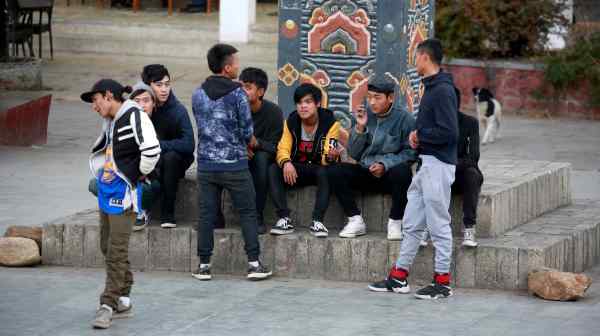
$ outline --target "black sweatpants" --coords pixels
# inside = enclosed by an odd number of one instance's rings
[[[331,187],[333,192],[337,197],[347,217],[349,217],[362,214],[356,204],[353,191],[367,191],[387,193],[392,195],[392,207],[388,218],[396,220],[402,220],[407,202],[407,191],[412,179],[412,173],[409,165],[405,164],[400,164],[386,171],[381,178],[377,178],[370,173],[369,169],[357,164],[341,163],[329,167],[328,174]]]
[[[466,228],[472,228],[476,223],[477,206],[482,184],[483,184],[483,176],[479,170],[472,166],[467,166],[457,165],[455,176],[455,180],[452,186],[452,194],[459,194],[463,195],[463,223]]]

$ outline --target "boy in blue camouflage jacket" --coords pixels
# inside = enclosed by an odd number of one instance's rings
[[[192,108],[198,127],[198,144],[197,153],[199,194],[198,253],[200,263],[197,270],[192,275],[199,280],[211,280],[210,261],[214,244],[213,231],[220,205],[220,195],[223,189],[229,190],[234,207],[239,211],[241,229],[245,244],[245,250],[248,257],[248,279],[257,280],[268,278],[272,273],[259,260],[260,250],[257,229],[257,218],[255,202],[255,191],[252,178],[248,166],[248,155],[247,148],[253,134],[252,116],[247,96],[240,83],[233,81],[239,75],[239,60],[236,49],[232,46],[224,44],[217,44],[210,49],[207,56],[209,68],[213,74],[192,95]]]

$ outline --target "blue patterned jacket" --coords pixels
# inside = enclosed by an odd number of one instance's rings
[[[252,116],[248,99],[240,84],[222,76],[210,76],[200,87],[196,89],[192,97],[192,108],[196,120],[198,132],[197,159],[199,172],[240,171],[248,168],[247,146],[253,134]]]

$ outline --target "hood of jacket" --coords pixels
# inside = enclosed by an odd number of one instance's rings
[[[236,89],[241,87],[241,84],[223,76],[218,75],[214,75],[207,78],[205,82],[202,84],[202,88],[206,93],[209,98],[214,101],[219,99],[223,97]]]
[[[426,89],[430,89],[433,87],[443,83],[449,84],[452,87],[454,87],[452,75],[449,73],[445,72],[441,69],[438,73],[432,76],[424,78],[423,80],[424,86],[425,84]]]

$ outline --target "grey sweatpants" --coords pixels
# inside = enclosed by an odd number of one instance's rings
[[[403,220],[404,239],[401,244],[400,254],[395,266],[409,271],[419,247],[425,229],[429,230],[435,250],[435,261],[434,272],[439,273],[449,273],[452,253],[452,233],[450,225],[451,219],[449,212],[449,207],[451,196],[451,186],[455,177],[455,166],[445,163],[430,155],[420,155],[423,164],[411,182],[407,195],[408,201]]]

